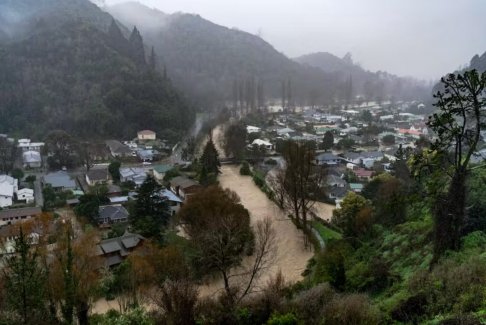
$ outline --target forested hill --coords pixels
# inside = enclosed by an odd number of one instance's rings
[[[425,87],[423,83],[412,78],[400,77],[381,71],[375,73],[364,69],[359,65],[353,62],[351,54],[347,53],[342,59],[330,53],[324,52],[319,52],[298,57],[293,60],[307,66],[318,68],[323,71],[329,73],[333,73],[343,79],[348,78],[352,84],[354,95],[359,94],[366,100],[375,100],[389,97],[397,99],[406,99],[413,100],[428,96],[429,89]]]
[[[470,68],[475,69],[482,72],[486,71],[486,52],[481,55],[482,56],[476,55],[471,59],[470,65]]]
[[[251,80],[255,83],[259,80],[263,83],[266,97],[281,97],[281,83],[292,79],[294,98],[305,100],[311,90],[319,91],[323,96],[332,91],[332,77],[310,68],[306,68],[291,60],[260,38],[251,34],[217,25],[196,15],[178,13],[171,15],[149,8],[137,3],[126,3],[107,8],[110,13],[129,28],[135,25],[140,29],[147,43],[154,46],[161,60],[166,66],[170,76],[178,87],[208,105],[215,99],[231,100],[234,82],[246,84]]]
[[[175,138],[191,125],[194,114],[168,80],[154,70],[150,55],[146,56],[143,41],[138,31],[134,30],[128,39],[124,37],[120,26],[107,14],[86,0],[60,1],[53,0],[41,1],[17,0],[2,2],[3,28],[9,31],[9,40],[0,44],[0,129],[2,133],[12,133],[24,136],[43,136],[48,130],[63,129],[77,136],[93,138],[106,138],[110,137],[131,138],[140,129],[153,129],[163,136]],[[18,16],[16,20],[5,21],[6,12],[12,17],[30,5],[40,5],[38,12],[34,7],[35,19],[28,15]],[[15,31],[18,26],[24,28],[20,37]]]
[[[186,92],[201,100],[208,102],[213,98],[233,100],[235,80],[240,86],[260,82],[263,86],[266,98],[280,98],[282,94],[282,83],[290,80],[293,99],[296,104],[323,104],[345,99],[349,75],[338,71],[323,71],[312,66],[300,64],[279,52],[268,43],[259,37],[245,32],[217,25],[196,15],[178,13],[169,15],[155,9],[151,9],[140,4],[131,2],[108,7],[106,10],[129,28],[135,25],[139,27],[147,43],[155,46],[157,52],[161,57],[175,83]],[[394,89],[385,81],[383,88],[381,80],[389,77],[385,73],[375,87],[381,91],[380,96],[386,98],[391,96]],[[398,87],[400,91],[395,91],[400,97],[409,96],[411,92],[401,91],[408,86],[401,78]],[[357,95],[363,90],[356,88],[353,95]],[[413,90],[423,94],[423,88]],[[415,92],[412,97],[418,97]]]

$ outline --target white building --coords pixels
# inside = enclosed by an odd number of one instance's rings
[[[251,146],[257,145],[259,147],[264,146],[266,150],[271,151],[269,150],[273,150],[273,146],[270,142],[260,139],[256,139],[252,142]]]
[[[41,155],[38,151],[34,151],[30,150],[29,151],[25,151],[22,155],[23,159],[23,163],[24,167],[35,168],[40,168],[42,164],[42,160]]]
[[[3,208],[8,207],[13,205],[13,200],[14,196],[18,191],[18,180],[7,175],[0,175],[0,207]]]
[[[31,140],[29,139],[19,139],[18,142],[18,148],[19,148],[23,151],[21,152],[34,151],[40,152],[45,145],[45,143],[41,142],[31,142]]]
[[[137,133],[137,136],[138,140],[142,141],[147,140],[156,140],[156,134],[154,131],[148,130],[142,130]]]
[[[28,188],[24,188],[17,191],[17,199],[20,201],[25,201],[27,204],[32,203],[35,201],[34,192],[34,190]]]
[[[248,134],[253,133],[259,133],[261,130],[261,128],[253,126],[248,125],[246,128]]]

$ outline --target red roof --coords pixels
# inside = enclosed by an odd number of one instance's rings
[[[402,134],[418,135],[418,136],[422,135],[422,132],[421,132],[417,130],[403,129],[399,129],[398,132]]]
[[[373,173],[373,171],[366,170],[362,168],[359,169],[352,171],[356,174],[355,175],[359,177],[371,177]]]

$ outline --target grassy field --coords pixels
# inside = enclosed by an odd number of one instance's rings
[[[318,232],[321,237],[326,243],[330,241],[331,240],[337,239],[341,239],[342,238],[341,234],[327,227],[321,223],[317,221],[313,221],[312,224],[313,228],[315,228]]]

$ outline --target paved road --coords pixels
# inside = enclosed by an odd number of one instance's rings
[[[36,206],[41,207],[45,206],[44,205],[44,200],[42,190],[41,180],[39,176],[34,183],[34,193]]]

